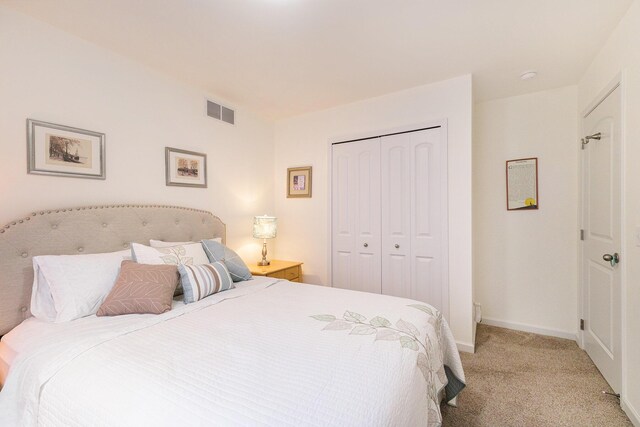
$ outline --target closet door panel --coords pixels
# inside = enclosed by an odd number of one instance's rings
[[[354,261],[353,247],[355,243],[354,226],[355,219],[353,214],[354,202],[351,196],[353,192],[353,161],[348,150],[340,149],[333,149],[333,160],[332,195],[333,199],[332,224],[332,286],[347,289],[351,288],[354,276],[349,267]],[[339,206],[339,209],[334,208]]]
[[[411,258],[412,268],[412,284],[411,288],[413,291],[411,298],[428,303],[439,309],[439,302],[441,299],[441,291],[440,286],[434,286],[435,283],[438,283],[437,279],[439,266],[437,264],[437,260],[431,257],[415,256]]]
[[[373,140],[353,143],[357,159],[357,187],[355,197],[357,201],[356,205],[357,217],[355,226],[356,230],[355,252],[357,253],[355,286],[351,289],[369,292],[381,293],[380,239],[380,147],[379,138]]]
[[[382,293],[402,297],[409,297],[411,293],[411,284],[410,263],[411,209],[410,168],[411,154],[406,135],[396,135],[381,138],[381,152],[382,166],[381,170],[382,190]]]
[[[383,276],[382,289],[382,293],[386,295],[390,295],[407,298],[412,298],[412,293],[410,275],[410,257],[402,254],[390,254],[386,260],[384,261],[383,270],[387,274]]]
[[[357,220],[355,225],[357,233],[357,246],[362,253],[366,254],[379,253],[380,245],[380,160],[379,140],[377,139],[361,147],[357,146],[362,143],[355,143],[357,149],[357,170],[356,191],[354,196],[356,200]]]
[[[332,271],[333,269],[332,286],[337,288],[350,289],[354,286],[353,281],[353,274],[351,274],[350,267],[353,261],[353,259],[351,251],[345,250],[338,250],[333,254]]]
[[[332,286],[355,290],[380,293],[380,162],[380,147],[379,138],[356,142],[334,145],[332,149],[333,164],[332,195]]]
[[[448,301],[445,303],[443,290],[446,286],[443,275],[444,262],[443,249],[444,227],[443,208],[446,212],[446,192],[443,192],[443,185],[446,181],[442,174],[446,169],[446,152],[443,153],[442,140],[440,127],[409,134],[412,154],[411,176],[412,180],[410,184],[412,195],[411,224],[411,242],[412,298],[429,303],[441,311],[448,312]]]
[[[446,151],[443,147],[442,132],[439,128],[382,137],[382,289],[384,294],[407,297],[428,303],[448,314],[447,285],[443,272],[446,267],[445,262],[443,239],[446,235],[446,188]]]

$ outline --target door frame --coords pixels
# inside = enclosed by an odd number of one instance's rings
[[[333,288],[332,277],[332,255],[333,249],[332,226],[333,199],[332,188],[333,166],[333,144],[357,140],[374,138],[390,134],[416,131],[422,129],[436,127],[441,127],[441,139],[445,145],[447,163],[442,185],[445,190],[442,194],[444,214],[443,233],[445,237],[443,244],[443,279],[446,284],[444,298],[447,302],[443,315],[448,322],[451,304],[450,296],[449,267],[449,241],[451,237],[449,229],[449,163],[448,122],[446,118],[388,128],[378,129],[330,137],[327,142],[327,160],[328,168],[327,181],[328,195],[327,222],[326,227],[328,237],[327,254],[327,278]]]
[[[620,170],[620,189],[621,193],[620,208],[620,231],[621,235],[620,250],[622,254],[622,261],[619,265],[621,269],[620,292],[621,303],[620,322],[621,346],[620,350],[621,366],[621,396],[626,395],[626,377],[627,369],[626,346],[626,332],[627,328],[626,323],[627,271],[625,257],[628,239],[626,235],[626,190],[625,173],[627,165],[626,156],[626,134],[625,130],[626,120],[626,114],[625,101],[626,97],[625,72],[620,72],[609,82],[583,111],[579,116],[580,120],[579,127],[579,137],[577,143],[581,144],[580,139],[585,136],[584,119],[600,105],[616,88],[620,89],[621,114],[620,119],[620,153],[621,157]],[[584,246],[579,239],[578,252],[579,258],[578,269],[578,312],[577,325],[581,325],[579,320],[584,318],[586,299],[584,280]],[[579,160],[579,197],[578,214],[580,229],[585,229],[584,206],[584,178],[585,168],[583,150],[579,148],[578,152]],[[585,349],[584,336],[585,332],[578,327],[578,344],[581,349]]]

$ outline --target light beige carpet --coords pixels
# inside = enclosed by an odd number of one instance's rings
[[[632,426],[615,397],[603,395],[602,390],[612,391],[585,352],[580,349],[574,341],[543,336],[483,325],[478,325],[475,354],[461,353],[467,382],[467,386],[459,396],[457,408],[443,406],[444,426],[463,426],[467,427],[484,426],[498,427],[509,426],[527,427],[548,426]]]

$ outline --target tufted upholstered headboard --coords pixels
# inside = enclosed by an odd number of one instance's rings
[[[30,298],[33,279],[32,256],[41,255],[85,254],[118,251],[128,248],[130,242],[149,244],[150,239],[170,241],[192,241],[220,237],[226,242],[226,226],[220,219],[209,212],[182,207],[153,205],[112,205],[50,210],[35,212],[25,218],[12,222],[0,229],[0,335],[5,334],[29,316]]]

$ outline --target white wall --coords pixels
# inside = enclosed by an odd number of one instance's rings
[[[483,321],[495,325],[527,330],[575,339],[577,330],[578,214],[578,195],[577,88],[573,86],[476,104],[474,110],[473,193],[474,213],[474,278],[476,301],[482,305]],[[539,210],[506,211],[505,160],[538,156],[539,180]]]
[[[471,75],[449,80],[354,103],[277,122],[275,133],[275,192],[276,214],[279,218],[279,228],[276,249],[278,258],[304,261],[304,280],[311,283],[330,285],[328,276],[329,236],[328,208],[329,200],[328,184],[329,140],[341,136],[372,132],[439,119],[448,119],[449,144],[449,238],[450,322],[455,337],[462,349],[473,350],[471,230],[471,162],[472,90]],[[313,165],[313,197],[309,199],[286,199],[286,169],[290,167]]]
[[[586,72],[579,84],[579,111],[583,112],[586,108],[618,73],[623,72],[623,127],[624,131],[623,156],[623,164],[625,187],[623,191],[624,205],[623,225],[626,231],[623,235],[622,261],[620,265],[623,270],[623,330],[626,346],[623,350],[623,368],[622,405],[637,426],[640,425],[640,247],[635,246],[635,229],[640,226],[640,144],[640,48],[640,3],[636,0]]]
[[[205,92],[180,83],[108,51],[14,11],[0,7],[0,156],[3,162],[0,171],[0,224],[24,216],[37,209],[128,202],[179,205],[210,210],[228,224],[229,244],[250,259],[259,257],[259,242],[251,237],[252,215],[273,212],[273,127],[240,108],[237,112],[237,125],[233,126],[205,117]],[[29,175],[26,171],[26,118],[37,119],[106,133],[106,181]],[[166,145],[208,154],[208,189],[199,189],[165,186],[164,149]]]

